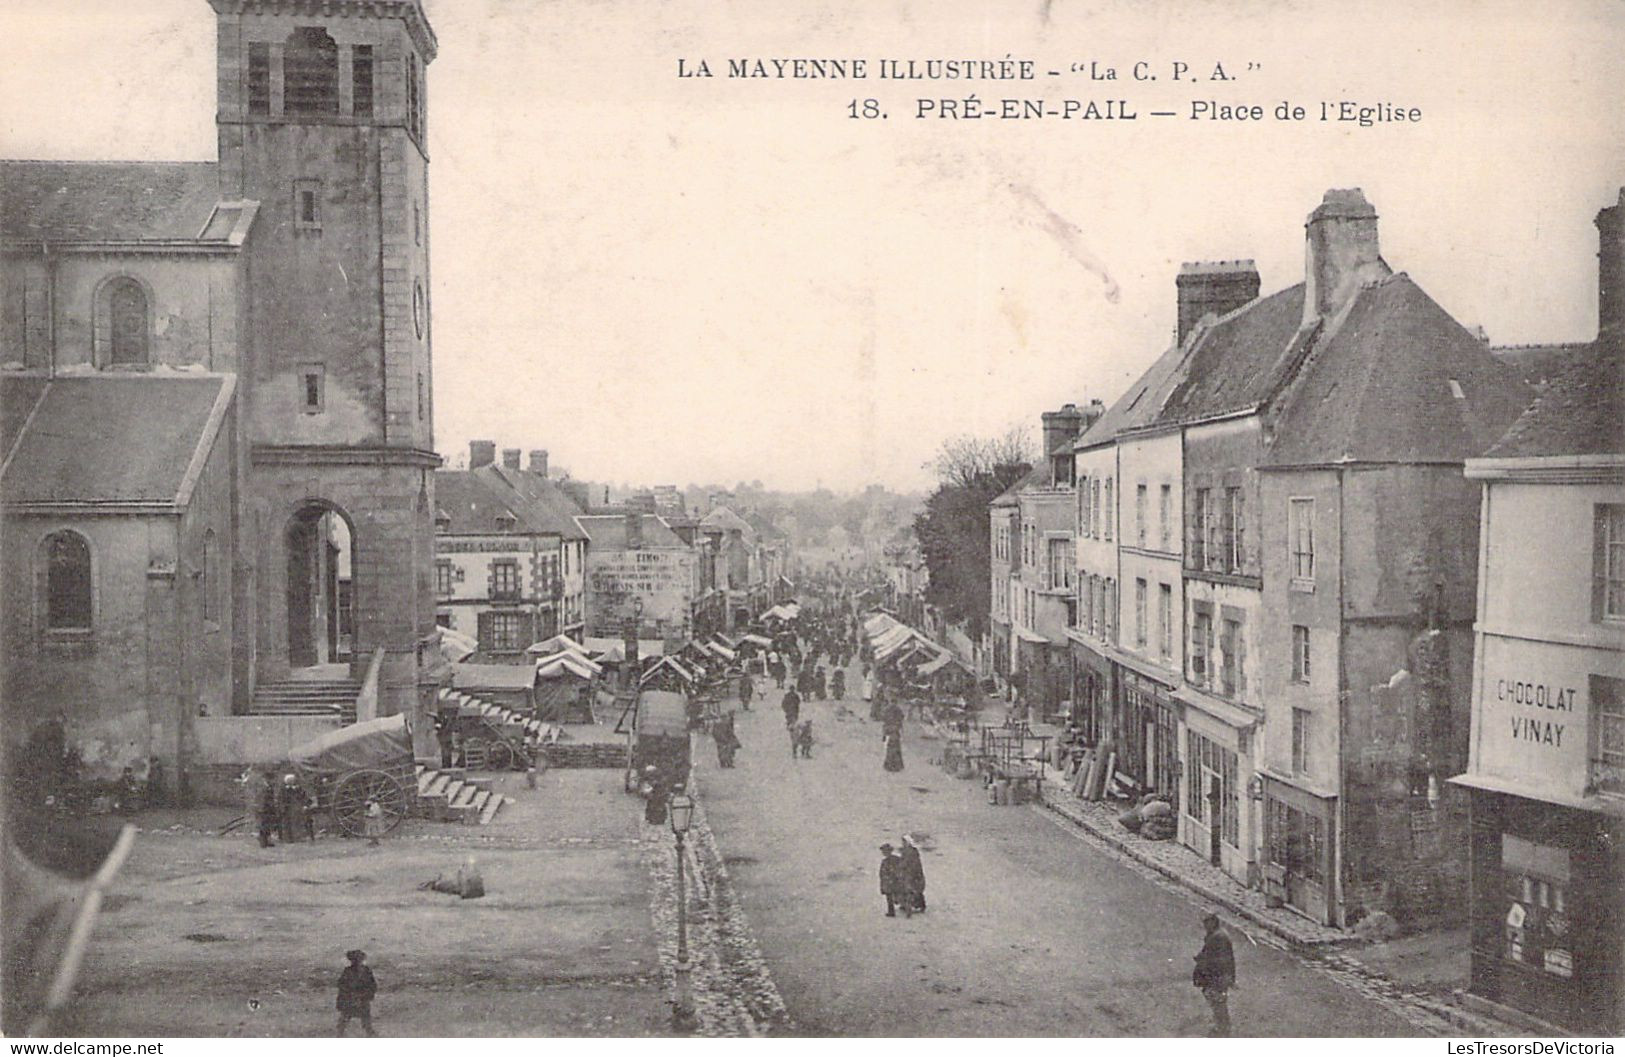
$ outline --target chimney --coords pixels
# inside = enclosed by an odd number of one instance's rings
[[[643,546],[643,530],[642,515],[635,511],[625,514],[626,550],[640,550]]]
[[[1084,421],[1079,430],[1079,436],[1090,428],[1104,415],[1105,406],[1102,400],[1093,398],[1083,410]]]
[[[1046,456],[1053,453],[1064,444],[1076,439],[1084,426],[1085,416],[1074,404],[1069,403],[1056,411],[1046,412],[1041,415],[1044,450]]]
[[[1327,190],[1321,203],[1306,220],[1306,258],[1304,322],[1335,315],[1363,285],[1391,274],[1379,253],[1377,213],[1359,188]]]
[[[1620,188],[1618,204],[1599,210],[1595,222],[1599,230],[1599,260],[1598,283],[1599,311],[1599,334],[1612,328],[1617,330],[1625,326],[1625,187]]]
[[[1177,341],[1182,344],[1199,321],[1210,313],[1222,316],[1249,303],[1259,296],[1260,278],[1254,261],[1249,259],[1183,263],[1176,279],[1177,301]]]
[[[516,471],[521,469],[521,449],[504,449],[502,453],[504,468]]]
[[[495,461],[496,447],[493,441],[485,440],[471,440],[470,445],[470,453],[469,468],[473,470],[491,464]]]
[[[549,452],[544,449],[534,449],[529,452],[529,472],[545,478],[548,474]]]

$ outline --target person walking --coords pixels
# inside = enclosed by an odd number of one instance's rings
[[[900,855],[904,876],[912,901],[912,909],[922,913],[926,910],[925,889],[925,878],[920,850],[912,837],[905,833],[901,838],[902,844]]]
[[[842,668],[837,668],[831,677],[831,693],[835,701],[843,700],[846,688],[846,671]]]
[[[888,843],[879,846],[882,857],[879,869],[879,886],[886,903],[885,917],[895,917],[903,884],[902,877],[902,863],[900,857],[894,854],[894,847]],[[905,914],[909,913],[908,907],[904,905]]]
[[[794,687],[784,693],[781,703],[781,708],[784,714],[786,726],[791,728],[798,722],[800,714],[801,696]]]
[[[883,763],[884,769],[891,772],[897,772],[905,769],[901,749],[901,736],[904,718],[902,710],[894,703],[887,706],[883,715],[883,739],[885,746],[885,753]]]
[[[730,769],[734,766],[734,758],[737,750],[741,745],[735,730],[734,713],[730,712],[713,723],[712,732],[716,747],[720,767]]]
[[[377,799],[368,799],[364,811],[364,833],[368,840],[368,844],[375,847],[380,845],[380,839],[385,831],[385,824],[382,806]]]
[[[1228,1037],[1232,1033],[1228,1005],[1228,991],[1235,986],[1235,968],[1233,948],[1230,939],[1224,931],[1217,915],[1209,914],[1203,918],[1205,933],[1203,946],[1194,957],[1193,984],[1201,990],[1209,1006],[1214,1022],[1209,1037]]]
[[[813,690],[815,698],[821,701],[827,699],[827,677],[825,668],[821,666],[816,666],[813,677]]]
[[[813,720],[809,718],[802,720],[792,728],[792,754],[805,759],[810,759],[813,742]]]
[[[752,677],[746,672],[740,676],[739,687],[739,699],[743,710],[750,711],[750,703],[754,696],[754,686]]]
[[[353,949],[345,954],[350,964],[341,972],[337,986],[337,1008],[338,1012],[337,1035],[341,1037],[346,1036],[350,1019],[359,1018],[367,1036],[376,1036],[371,1017],[371,1004],[377,990],[376,980],[370,968],[365,965],[365,951]]]

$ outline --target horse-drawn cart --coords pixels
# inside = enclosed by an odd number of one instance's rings
[[[410,732],[403,715],[394,715],[346,726],[319,736],[291,750],[288,758],[308,790],[314,791],[318,811],[330,812],[335,826],[348,836],[367,836],[368,804],[376,803],[380,810],[377,834],[390,832],[411,813],[416,792],[416,769]]]

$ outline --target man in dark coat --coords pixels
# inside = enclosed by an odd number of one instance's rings
[[[1202,948],[1194,957],[1193,984],[1202,991],[1214,1018],[1214,1025],[1209,1034],[1216,1037],[1227,1037],[1232,1033],[1227,1004],[1227,991],[1235,985],[1235,968],[1233,948],[1216,915],[1210,914],[1203,919],[1206,934]]]
[[[754,695],[754,685],[751,677],[748,673],[740,676],[738,687],[738,694],[742,709],[746,711],[750,711],[750,703]]]
[[[912,909],[919,912],[926,911],[925,888],[925,880],[920,851],[911,837],[905,834],[902,838],[903,845],[900,851],[902,869],[909,893],[913,902]]]
[[[793,688],[786,691],[782,699],[781,706],[787,727],[792,727],[799,721],[801,701],[801,695]]]
[[[895,918],[898,898],[903,893],[902,860],[894,854],[893,846],[887,843],[880,846],[882,858],[879,870],[879,882],[880,890],[886,901],[886,916]],[[909,910],[905,904],[905,914]]]
[[[371,970],[364,964],[366,955],[360,949],[352,949],[345,954],[350,963],[342,972],[337,983],[337,1006],[338,1014],[337,1035],[345,1036],[350,1019],[359,1018],[367,1036],[377,1036],[372,1024],[370,1007],[377,990],[376,980]]]

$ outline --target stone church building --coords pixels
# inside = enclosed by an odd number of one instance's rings
[[[330,724],[372,714],[422,714],[432,701],[439,667],[432,587],[435,454],[432,429],[425,75],[436,41],[418,0],[210,0],[218,19],[217,162],[0,162],[0,586],[3,590],[5,739],[13,749],[52,727],[82,759],[86,778],[156,771],[172,790],[210,758],[223,719],[294,712],[331,714]],[[415,721],[421,751],[433,731]]]

